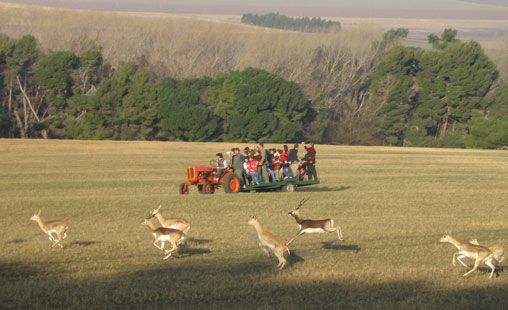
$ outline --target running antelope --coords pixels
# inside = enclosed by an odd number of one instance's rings
[[[489,278],[492,278],[495,270],[495,265],[493,264],[494,256],[493,252],[488,248],[482,246],[469,243],[463,243],[454,238],[449,235],[444,235],[440,240],[440,242],[446,242],[450,243],[455,246],[458,250],[458,252],[454,253],[452,257],[452,263],[455,267],[455,257],[463,266],[468,267],[461,259],[467,257],[475,260],[473,268],[461,276],[465,277],[477,270],[481,263],[484,263],[493,270],[491,272]]]
[[[333,219],[314,220],[302,218],[299,212],[300,207],[310,199],[308,198],[300,201],[297,207],[288,213],[291,216],[295,219],[299,226],[299,232],[286,244],[289,245],[299,236],[304,234],[321,233],[328,233],[337,232],[338,239],[341,241],[344,241],[341,230],[339,226],[335,227],[335,223]]]
[[[66,230],[67,232],[68,226],[61,220],[44,221],[40,216],[42,210],[38,210],[40,211],[29,219],[36,222],[44,233],[48,235],[50,241],[53,242],[52,248],[58,245],[61,249],[63,246],[59,243],[67,237]]]
[[[153,236],[154,236],[154,240],[153,245],[164,252],[164,254],[168,254],[162,259],[167,260],[176,250],[178,250],[180,244],[184,241],[185,235],[182,231],[175,229],[163,227],[156,227],[149,219],[145,219],[141,224],[146,226],[151,231]],[[165,242],[171,242],[172,247],[169,251],[164,249]],[[156,244],[160,242],[160,246]]]
[[[187,221],[183,219],[177,218],[167,218],[163,217],[161,213],[160,214],[161,204],[159,207],[151,211],[150,212],[147,218],[148,219],[152,219],[150,218],[156,217],[162,226],[168,228],[176,229],[181,231],[185,234],[187,234],[191,227],[190,223]]]
[[[248,222],[248,224],[252,225],[256,230],[259,240],[259,245],[265,253],[269,256],[272,251],[279,261],[277,267],[282,270],[286,264],[286,260],[284,256],[286,252],[290,255],[290,251],[287,245],[276,236],[264,229],[254,215]]]
[[[500,263],[505,260],[504,253],[504,249],[502,246],[498,245],[491,245],[493,246],[488,246],[487,248],[492,251],[494,258],[497,262],[498,263]],[[468,243],[475,245],[480,245],[477,239],[473,239]]]

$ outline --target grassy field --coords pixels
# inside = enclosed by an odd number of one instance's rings
[[[453,246],[437,242],[446,230],[459,239],[478,238],[483,245],[501,244],[508,248],[508,153],[504,151],[486,151],[365,147],[317,146],[321,185],[301,189],[294,193],[256,193],[200,195],[194,190],[187,196],[178,196],[177,185],[184,180],[184,168],[190,164],[206,164],[215,153],[230,148],[231,144],[199,143],[0,140],[0,307],[89,307],[268,308],[401,308],[405,309],[482,308],[507,308],[508,274],[502,271],[496,279],[489,280],[487,273],[480,271],[465,279],[460,276],[466,269],[451,265]],[[311,218],[332,217],[341,225],[346,242],[338,242],[335,235],[304,235],[293,243],[289,266],[281,272],[276,269],[276,259],[267,257],[258,247],[255,231],[246,222],[254,213],[266,228],[287,240],[297,232],[297,225],[286,213],[305,197],[311,199],[300,211]],[[189,219],[192,223],[189,243],[178,256],[163,262],[162,255],[151,245],[152,235],[140,224],[147,212],[160,204],[165,213]],[[45,219],[64,218],[70,227],[64,250],[50,248],[50,243],[30,217],[40,208]]]

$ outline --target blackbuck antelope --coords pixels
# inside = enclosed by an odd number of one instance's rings
[[[185,235],[182,231],[175,229],[163,227],[156,227],[149,219],[145,219],[141,224],[146,226],[151,232],[154,237],[153,245],[164,252],[164,254],[168,254],[162,259],[167,260],[175,251],[177,251],[180,245],[185,239]],[[171,249],[167,250],[164,249],[165,242],[171,243],[172,247]],[[157,245],[158,242],[161,245]]]
[[[161,213],[160,214],[161,204],[159,207],[151,211],[150,212],[147,218],[148,219],[152,219],[150,218],[156,217],[162,226],[168,228],[177,229],[181,231],[185,234],[187,234],[191,227],[190,223],[187,221],[183,219],[179,218],[167,218],[163,217]]]
[[[321,233],[331,233],[336,232],[339,240],[344,241],[340,227],[337,225],[335,228],[335,223],[333,219],[314,220],[302,218],[299,212],[300,207],[310,199],[308,198],[300,201],[297,207],[288,213],[288,214],[294,218],[299,226],[299,232],[286,244],[289,245],[299,236],[304,234]]]
[[[492,251],[494,259],[498,262],[496,263],[500,263],[505,260],[504,253],[504,249],[502,246],[498,245],[493,245],[491,246],[487,246],[488,249]],[[469,243],[475,245],[480,245],[477,239],[474,239],[469,242]]]
[[[259,245],[265,253],[269,256],[272,251],[279,261],[277,267],[282,270],[286,264],[285,253],[290,254],[290,251],[287,245],[278,237],[269,232],[263,228],[257,219],[253,216],[247,223],[251,225],[256,229],[259,241]]]
[[[469,243],[463,243],[454,238],[449,235],[444,235],[440,240],[440,242],[446,242],[450,243],[455,246],[458,250],[458,252],[454,253],[452,257],[452,263],[455,267],[455,257],[463,266],[468,267],[462,260],[464,258],[470,258],[475,260],[473,268],[469,271],[462,275],[465,277],[471,273],[477,270],[481,263],[485,263],[492,270],[489,277],[491,279],[495,271],[495,266],[493,262],[494,258],[494,254],[489,248]]]
[[[68,226],[61,220],[44,221],[40,215],[42,210],[38,210],[40,211],[29,219],[36,222],[44,233],[48,235],[50,241],[53,242],[52,248],[58,245],[62,249],[64,247],[59,243],[67,237],[67,232]]]

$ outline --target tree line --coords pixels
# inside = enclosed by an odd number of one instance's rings
[[[15,40],[5,36],[0,37],[0,68],[2,108],[0,112],[0,137],[38,138],[148,140],[222,141],[226,140],[243,141],[296,141],[303,136],[304,119],[308,119],[310,107],[301,89],[296,83],[287,81],[266,71],[252,68],[220,75],[215,78],[204,77],[197,79],[179,80],[168,77],[157,82],[148,70],[135,63],[122,63],[115,70],[104,61],[100,51],[96,49],[89,50],[79,55],[65,51],[44,54],[38,48],[36,38],[28,35]]]
[[[375,134],[382,144],[413,146],[494,148],[508,145],[508,85],[499,83],[497,70],[494,64],[484,53],[478,42],[462,42],[456,38],[457,30],[446,29],[441,36],[429,35],[429,41],[433,49],[426,49],[398,46],[388,51],[374,73],[370,90],[370,104],[379,108],[374,119]]]
[[[260,15],[248,13],[242,15],[241,20],[242,23],[258,26],[304,32],[323,32],[335,30],[339,30],[342,24],[338,21],[334,21],[323,19],[319,17],[308,18],[310,17],[295,18],[276,13],[269,13]]]
[[[42,53],[34,36],[27,35],[16,39],[0,35],[0,137],[87,139],[288,142],[304,139],[327,143],[338,141],[355,144],[490,148],[508,146],[508,86],[499,82],[497,70],[476,42],[463,42],[457,39],[455,30],[447,30],[439,37],[435,35],[428,37],[433,49],[405,47],[396,43],[407,34],[407,30],[399,29],[386,32],[383,40],[373,43],[371,56],[353,59],[345,50],[320,48],[312,56],[313,69],[301,75],[308,83],[304,85],[289,81],[276,74],[254,68],[236,70],[211,77],[184,79],[156,76],[143,61],[122,63],[114,68],[104,59],[100,49],[90,49],[78,54],[67,51]],[[344,71],[344,63],[349,63],[351,67]]]

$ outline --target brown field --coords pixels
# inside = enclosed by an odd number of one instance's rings
[[[15,37],[31,33],[38,38],[44,50],[69,50],[80,52],[93,46],[100,46],[107,60],[115,65],[121,61],[134,61],[142,58],[152,65],[159,76],[170,75],[181,78],[198,77],[204,75],[213,75],[250,66],[262,68],[279,74],[304,85],[308,84],[301,75],[313,50],[319,46],[331,46],[345,50],[350,54],[365,55],[372,42],[379,39],[382,30],[400,27],[409,28],[408,45],[426,46],[426,36],[431,33],[440,33],[445,28],[459,29],[459,37],[465,40],[478,40],[484,45],[489,56],[495,61],[504,77],[508,75],[507,55],[508,19],[406,18],[373,18],[340,16],[331,18],[340,20],[345,28],[339,33],[326,35],[314,34],[301,34],[285,31],[246,26],[240,23],[240,15],[208,14],[179,14],[136,12],[107,12],[61,9],[19,4],[0,3],[0,32]]]
[[[507,20],[508,12],[504,0],[476,0],[472,1],[450,0],[345,0],[338,1],[322,0],[314,0],[310,6],[308,0],[245,0],[240,2],[233,0],[218,0],[214,1],[200,0],[173,1],[157,0],[146,1],[140,0],[124,0],[120,1],[108,0],[101,1],[91,0],[10,0],[11,2],[39,4],[57,7],[62,7],[76,9],[87,9],[117,11],[156,12],[187,14],[205,14],[238,15],[250,12],[255,13],[278,12],[293,16],[336,16],[370,18],[406,18],[479,19],[487,20],[496,19]]]
[[[476,238],[484,245],[500,244],[508,248],[508,157],[506,151],[372,147],[318,146],[318,169],[322,184],[291,193],[255,193],[202,195],[193,190],[187,197],[177,194],[178,184],[184,180],[184,168],[191,164],[206,164],[213,154],[230,148],[234,144],[214,143],[9,140],[0,140],[0,245],[0,304],[4,308],[119,308],[253,308],[440,309],[503,309],[507,307],[508,276],[505,263],[499,277],[489,280],[484,268],[467,278],[460,277],[467,269],[451,265],[452,245],[437,242],[446,230],[461,240]],[[338,242],[335,235],[311,235],[299,237],[291,247],[292,252],[287,269],[278,272],[275,259],[267,257],[259,248],[254,230],[246,222],[254,213],[269,230],[287,240],[297,232],[297,226],[287,213],[301,198],[311,199],[300,211],[310,218],[334,217],[341,227],[346,241]],[[151,245],[152,236],[140,223],[148,211],[161,203],[164,213],[189,219],[192,223],[189,243],[178,256],[163,262],[160,252]],[[29,217],[40,208],[45,219],[65,218],[69,226],[69,237],[64,241],[65,249],[50,249],[48,240]]]

